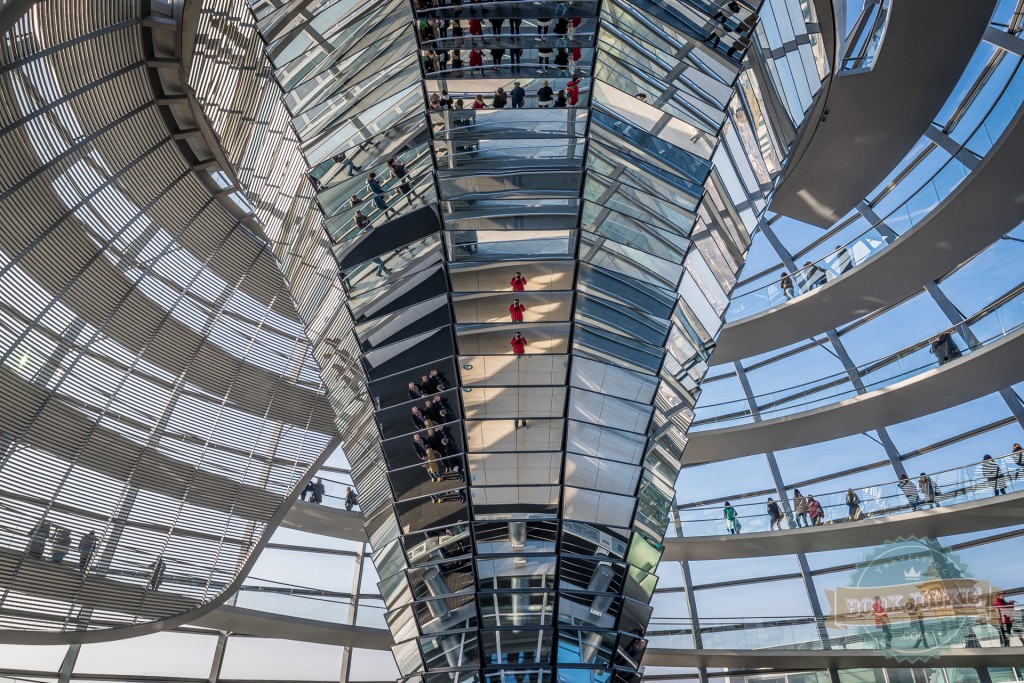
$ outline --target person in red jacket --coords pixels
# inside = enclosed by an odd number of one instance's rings
[[[1014,601],[1010,600],[1006,600],[1004,592],[1000,592],[992,604],[996,607],[999,619],[999,634],[1001,645],[1007,648],[1010,644],[1010,637],[1013,631],[1013,621]]]
[[[517,331],[510,342],[515,355],[523,355],[525,352],[525,348],[528,343],[526,339]]]
[[[569,106],[576,106],[579,101],[579,84],[577,79],[573,78],[567,82],[565,90],[567,95]]]
[[[523,322],[523,313],[526,309],[525,305],[520,304],[519,299],[515,299],[509,309],[510,314],[513,322]]]
[[[521,272],[516,272],[510,283],[513,291],[525,291],[525,286],[527,283],[527,279],[521,276]]]
[[[481,77],[483,73],[482,64],[483,66],[483,53],[478,49],[475,48],[470,51],[469,59],[470,73],[472,75],[474,69],[480,69]]]

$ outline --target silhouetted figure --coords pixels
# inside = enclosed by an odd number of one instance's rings
[[[99,541],[94,531],[90,531],[82,536],[78,544],[79,560],[79,567],[80,571],[86,571]]]
[[[149,566],[150,571],[149,582],[149,587],[153,590],[157,590],[161,587],[166,569],[166,565],[161,556],[158,556]]]
[[[805,263],[805,274],[808,290],[812,290],[825,284],[827,280],[826,271],[809,261]]]
[[[920,647],[929,648],[923,621],[923,614],[913,598],[908,598],[904,604],[904,609],[910,622],[916,624],[920,636],[912,647],[916,648]]]
[[[782,272],[780,276],[779,286],[787,300],[794,299],[795,293],[792,280],[788,273]]]
[[[783,519],[783,515],[779,505],[772,497],[768,497],[766,507],[770,522],[770,530],[781,529],[781,524]]]
[[[63,527],[57,527],[54,531],[52,540],[51,561],[55,563],[62,563],[63,560],[70,551],[72,546],[72,540],[70,531]]]
[[[940,366],[961,356],[961,352],[952,338],[949,332],[943,332],[936,337],[931,344],[930,349],[931,353],[936,357]]]
[[[875,596],[872,610],[876,627],[880,629],[885,639],[885,649],[891,648],[892,636],[890,621],[889,616],[881,600],[880,596]]]
[[[991,455],[986,454],[981,464],[982,473],[992,485],[994,496],[1006,495],[1005,481],[1002,469],[997,461],[993,459]]]
[[[904,494],[913,511],[916,511],[920,502],[918,490],[914,482],[908,478],[906,474],[900,475],[900,477],[897,485]]]
[[[42,559],[46,548],[46,544],[50,535],[51,525],[45,521],[40,521],[29,534],[30,538],[29,544],[26,552],[29,557],[36,559]]]
[[[836,250],[836,267],[839,274],[843,274],[852,268],[854,264],[852,255],[850,253],[846,248],[840,245]]]

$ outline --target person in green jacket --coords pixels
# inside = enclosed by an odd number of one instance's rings
[[[730,534],[739,534],[741,526],[737,516],[736,510],[731,505],[728,501],[726,501],[723,512],[726,523],[726,527]]]

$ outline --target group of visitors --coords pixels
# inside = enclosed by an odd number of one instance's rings
[[[443,480],[450,475],[456,476],[459,481],[464,481],[464,474],[457,460],[449,457],[457,454],[456,442],[446,426],[434,426],[427,429],[425,435],[414,434],[412,438],[414,450],[422,466],[426,471],[429,479],[434,482]]]
[[[901,474],[896,482],[911,511],[941,507],[942,490],[931,476],[923,471],[915,481],[905,474]],[[795,487],[792,499],[792,521],[790,528],[818,526],[825,522],[826,517],[824,507],[810,494],[805,495]],[[995,496],[1006,495],[1008,481],[1011,477],[991,455],[986,454],[979,464],[980,471]],[[769,496],[766,503],[766,510],[769,522],[769,530],[782,530],[782,523],[786,516],[780,502]],[[853,488],[848,488],[845,498],[849,521],[859,521],[865,518],[860,497]],[[739,534],[742,527],[738,512],[727,500],[723,508],[723,516],[728,534]],[[1011,457],[1018,469],[1011,478],[1016,478],[1024,469],[1024,447],[1014,442]]]
[[[509,26],[509,37],[522,36],[523,18],[517,16],[505,18],[496,15],[488,19],[482,17],[488,13],[485,7],[478,16],[474,7],[470,7],[471,14],[465,25],[460,17],[461,10],[456,9],[454,18],[440,16],[420,18],[417,23],[420,40],[423,43],[441,39],[469,39],[482,38],[485,34],[493,37],[502,36],[506,20]],[[544,40],[548,35],[571,43],[575,41],[577,32],[582,24],[582,18],[577,17],[560,16],[556,18],[548,17],[533,18],[536,30],[534,39],[539,42]]]
[[[447,390],[451,387],[449,383],[442,373],[435,368],[422,375],[419,384],[411,380],[408,384],[408,394],[410,399],[417,399],[436,394]]]
[[[309,494],[311,504],[319,505],[323,503],[326,489],[322,479],[318,477],[314,480],[310,480],[301,492],[299,498],[305,502]],[[353,506],[357,504],[357,495],[351,486],[347,486],[344,498],[344,506],[347,511],[351,511]]]
[[[569,79],[563,88],[555,92],[548,81],[544,80],[536,92],[537,106],[544,109],[574,107],[579,104],[581,78],[576,76]],[[503,109],[509,106],[513,109],[525,108],[527,94],[520,81],[515,81],[508,92],[502,87],[495,89],[489,104],[481,93],[476,95],[468,108],[474,110],[489,109]],[[446,89],[438,93],[431,94],[428,100],[430,110],[467,110],[464,99],[454,99]]]
[[[455,415],[447,401],[440,393],[452,387],[442,372],[435,368],[421,375],[420,382],[410,381],[407,386],[410,399],[424,399],[425,403],[422,409],[418,406],[411,407],[413,425],[420,431],[426,430],[425,436],[417,433],[412,436],[413,447],[416,454],[431,481],[439,481],[449,474],[456,474],[461,482],[465,478],[457,462],[445,459],[456,454],[455,440],[444,423],[453,420]]]
[[[68,528],[42,520],[28,533],[29,541],[26,551],[27,556],[36,560],[47,561],[57,564],[62,564],[74,545],[72,533]],[[99,544],[98,534],[91,530],[81,536],[77,544],[79,572],[87,571]],[[148,567],[147,583],[151,589],[158,590],[162,584],[166,566],[162,556],[158,556]],[[47,547],[50,553],[47,558]]]
[[[1010,638],[1015,632],[1024,647],[1024,635],[1015,622],[1014,606],[1016,601],[1006,599],[1006,592],[1000,591],[993,596],[989,594],[989,599],[995,614],[995,619],[1001,646],[1006,647],[1011,645]],[[924,621],[926,616],[924,607],[918,604],[913,597],[908,597],[889,608],[905,613],[910,637],[914,637],[916,632],[916,639],[911,649],[934,647],[935,642],[929,644]],[[872,618],[886,650],[892,648],[893,636],[891,617],[882,596],[875,595],[873,599],[872,608]],[[972,648],[981,647],[981,642],[973,627],[967,626],[963,647]],[[985,623],[986,619],[980,619],[980,623]]]
[[[525,49],[518,47],[506,48],[497,46],[486,50],[476,47],[469,50],[465,60],[460,50],[423,50],[420,56],[425,74],[447,78],[479,77],[484,78],[488,69],[498,73],[505,65],[503,61],[507,52],[509,56],[508,66],[512,74],[523,74]],[[564,74],[577,68],[582,59],[582,49],[578,47],[558,47],[538,46],[535,70],[538,74],[544,75],[556,69]],[[490,65],[486,64],[489,56]]]
[[[310,497],[310,502],[317,505],[322,504],[325,493],[325,486],[321,478],[318,477],[314,480],[310,480],[300,494],[300,499],[305,502],[308,494]]]
[[[817,264],[807,260],[800,272],[803,282],[799,282],[800,278],[793,280],[796,276],[784,271],[780,273],[779,286],[785,298],[790,300],[801,294],[811,291],[827,283],[828,279],[828,272]],[[852,254],[843,246],[839,245],[833,253],[833,261],[832,265],[837,273],[836,277],[850,270],[855,264]]]
[[[39,560],[48,560],[59,565],[71,551],[73,544],[73,540],[71,532],[68,528],[42,520],[29,533],[29,541],[26,553],[29,557]],[[94,531],[89,531],[80,538],[77,547],[79,555],[79,569],[84,572],[87,568],[98,544],[98,538]],[[49,559],[45,556],[49,545]]]
[[[386,220],[398,216],[397,210],[388,203],[387,192],[376,173],[371,171],[365,180],[368,193],[364,198],[355,193],[350,197],[349,207],[355,209],[353,220],[356,231],[361,233],[375,228],[369,216],[363,213],[362,208],[366,202],[371,202]],[[392,196],[397,197],[405,196],[410,208],[414,199],[420,196],[413,184],[412,178],[406,166],[395,158],[387,159],[386,165],[389,170],[389,180],[395,180]],[[377,265],[376,277],[384,277],[392,272],[380,257],[375,257],[370,260]],[[405,250],[403,246],[398,252]]]
[[[356,194],[352,195],[349,201],[350,208],[360,207],[364,202],[371,201],[376,208],[386,217],[398,214],[387,202],[387,193],[375,172],[369,172],[366,179],[366,187],[369,193],[365,198]],[[388,179],[396,181],[392,194],[396,197],[405,196],[410,206],[414,198],[418,198],[419,194],[413,186],[409,172],[405,165],[393,157],[385,161],[389,172]],[[364,216],[361,210],[357,209],[355,216],[356,227],[362,230],[372,228],[369,219]]]
[[[438,424],[442,424],[451,420],[454,414],[445,398],[439,394],[435,394],[430,398],[425,399],[423,407],[415,406],[411,406],[411,416],[413,425],[416,430],[420,430]]]

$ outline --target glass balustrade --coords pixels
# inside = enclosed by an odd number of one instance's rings
[[[347,488],[353,486],[352,481],[342,481],[329,479],[325,477],[319,477],[325,487],[325,492],[321,504],[334,508],[344,508],[346,492]],[[300,497],[299,502],[312,502],[312,496],[307,493],[304,497]],[[312,481],[316,481],[318,477],[313,477]],[[357,504],[354,509],[359,509]]]
[[[840,75],[852,75],[852,72],[862,72],[870,70],[879,51],[890,14],[890,0],[866,3],[844,42],[844,48],[840,66]]]
[[[937,336],[919,342],[883,358],[857,367],[856,371],[867,393],[924,373],[960,356],[969,355],[1018,331],[1024,322],[1024,290],[1019,289],[995,302],[962,323],[946,330],[950,341],[936,346]],[[859,395],[848,374],[844,372],[776,391],[754,396],[753,403],[760,419],[776,418],[827,406]],[[732,426],[754,422],[754,412],[746,398],[709,405],[697,405],[691,431]]]
[[[4,503],[4,521],[0,526],[0,555],[18,554],[23,557],[24,572],[19,590],[31,593],[36,585],[41,596],[47,591],[55,576],[63,576],[68,585],[110,581],[200,600],[208,599],[220,593],[234,578],[234,572],[211,566],[207,558],[187,555],[183,550],[163,552],[131,543],[126,539],[139,531],[130,525],[123,532],[123,537],[115,548],[108,547],[103,537],[98,535],[95,549],[87,557],[84,567],[78,545],[82,535],[76,530],[82,526],[55,514],[42,527],[38,523],[39,515],[32,510],[22,511]],[[119,595],[112,584],[108,584],[104,599],[109,603],[124,599],[126,610],[140,599],[136,590]],[[231,548],[240,555],[246,553],[252,541],[224,539],[224,553]],[[70,528],[72,532],[67,545],[58,538],[58,530]],[[158,571],[157,562],[163,563]],[[97,530],[104,528],[97,523]]]
[[[232,606],[280,615],[339,624],[349,624],[361,627],[387,629],[385,614],[386,610],[379,599],[370,598],[353,601],[352,595],[263,580],[258,578],[251,578],[247,581],[267,585],[245,585],[226,604]]]
[[[733,296],[726,312],[726,322],[733,322],[780,305],[813,291],[858,266],[896,241],[933,212],[970,174],[970,169],[959,160],[957,154],[948,159],[931,178],[915,189],[899,186],[887,192],[887,196],[909,192],[908,198],[881,217],[881,222],[826,254],[784,277],[779,276],[748,291],[741,287]],[[982,158],[990,151],[1024,101],[1024,79],[1018,69],[960,150],[962,154]],[[906,184],[916,182],[908,177]]]
[[[710,650],[883,650],[894,649],[906,654],[914,651],[935,652],[929,646],[941,646],[942,650],[1001,647],[997,628],[986,619],[961,616],[925,618],[919,621],[901,619],[901,613],[889,608],[888,613],[891,620],[888,648],[883,630],[872,623],[861,626],[836,627],[827,617],[800,616],[720,618],[700,618],[700,629],[695,633],[691,620],[653,618],[646,635],[648,649],[686,650],[698,647]],[[1017,611],[1013,616],[1016,624],[1020,625],[1021,615]]]
[[[802,492],[804,496],[811,495],[821,505],[823,516],[818,524],[831,525],[880,518],[985,499],[995,496],[997,489],[1008,494],[1024,491],[1024,470],[1018,462],[1018,454],[1009,454],[992,459],[1001,474],[998,481],[990,479],[982,460],[961,467],[928,474],[935,487],[934,495],[919,491],[914,498],[905,494],[896,480],[821,494],[807,488]],[[694,537],[728,534],[723,505],[683,507],[677,511],[682,537]],[[740,523],[739,534],[772,530],[772,521],[767,510],[767,494],[758,497],[757,501],[742,499],[729,501]],[[783,501],[772,495],[784,515],[778,529],[797,529],[803,524],[785,510],[793,508],[793,500]],[[855,498],[849,499],[847,494],[852,490]],[[918,477],[911,480],[917,488]]]

